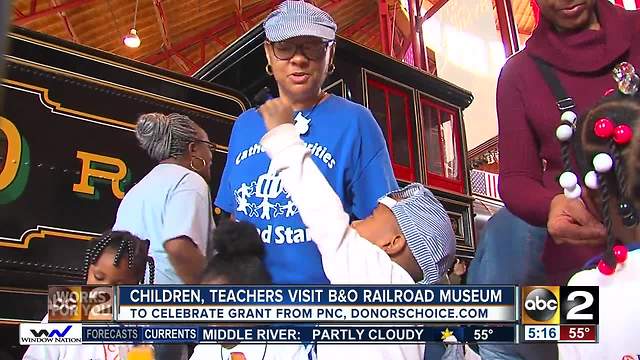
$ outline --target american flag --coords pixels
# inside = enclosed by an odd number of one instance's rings
[[[477,170],[471,170],[471,189],[473,194],[479,195],[491,198],[498,200],[501,200],[498,191],[498,174],[490,173],[485,171]]]
[[[636,10],[640,9],[640,0],[609,0],[610,2],[622,7],[623,7],[628,10]]]

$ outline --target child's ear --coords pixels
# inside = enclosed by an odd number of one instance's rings
[[[403,251],[406,246],[406,241],[403,235],[399,234],[395,234],[390,241],[382,246],[382,249],[391,257],[397,256]]]

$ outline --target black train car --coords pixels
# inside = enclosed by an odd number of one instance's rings
[[[440,199],[449,213],[458,240],[457,251],[459,256],[471,258],[474,253],[473,211],[466,155],[466,140],[462,111],[471,104],[473,97],[471,93],[452,84],[339,36],[336,43],[335,70],[325,83],[325,90],[369,107],[378,122],[386,139],[396,177],[401,184],[417,181],[426,184]],[[257,26],[240,38],[197,72],[194,77],[236,89],[251,99],[266,86],[275,94],[277,87],[272,77],[266,74],[265,68],[267,64],[263,47],[265,37],[261,26]]]
[[[0,116],[0,305],[0,359],[4,348],[19,354],[20,349],[10,347],[18,343],[17,323],[27,321],[40,321],[46,312],[46,294],[48,284],[80,284],[83,280],[80,275],[87,239],[106,230],[113,224],[118,206],[125,192],[152,168],[153,163],[138,146],[134,133],[135,121],[140,114],[148,112],[179,112],[187,115],[202,126],[214,142],[220,144],[214,156],[212,190],[214,194],[226,159],[226,146],[235,118],[251,104],[236,91],[102,52],[15,27],[9,35],[10,46],[6,60],[6,77],[3,81],[4,111]]]

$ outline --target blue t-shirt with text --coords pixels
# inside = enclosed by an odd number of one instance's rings
[[[259,143],[266,131],[263,119],[255,109],[250,109],[239,116],[234,125],[229,143],[229,153],[215,202],[216,206],[234,215],[236,219],[251,222],[257,227],[266,248],[266,263],[275,284],[323,284],[328,282],[322,267],[321,257],[316,246],[311,240],[295,206],[276,175],[268,172],[270,160]],[[378,125],[369,110],[362,106],[334,95],[319,104],[309,115],[309,110],[302,112],[311,119],[308,132],[300,137],[306,144],[315,163],[341,199],[346,212],[357,218],[364,218],[370,215],[382,195],[398,188],[392,169],[385,141]]]

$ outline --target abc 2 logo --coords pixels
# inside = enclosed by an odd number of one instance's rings
[[[597,286],[529,286],[522,288],[522,298],[521,302],[522,312],[522,324],[532,325],[551,324],[599,324],[599,292]]]
[[[48,312],[49,322],[70,322],[93,321],[109,321],[113,320],[113,304],[114,292],[112,287],[106,286],[82,285],[84,286],[50,286],[48,294]]]

